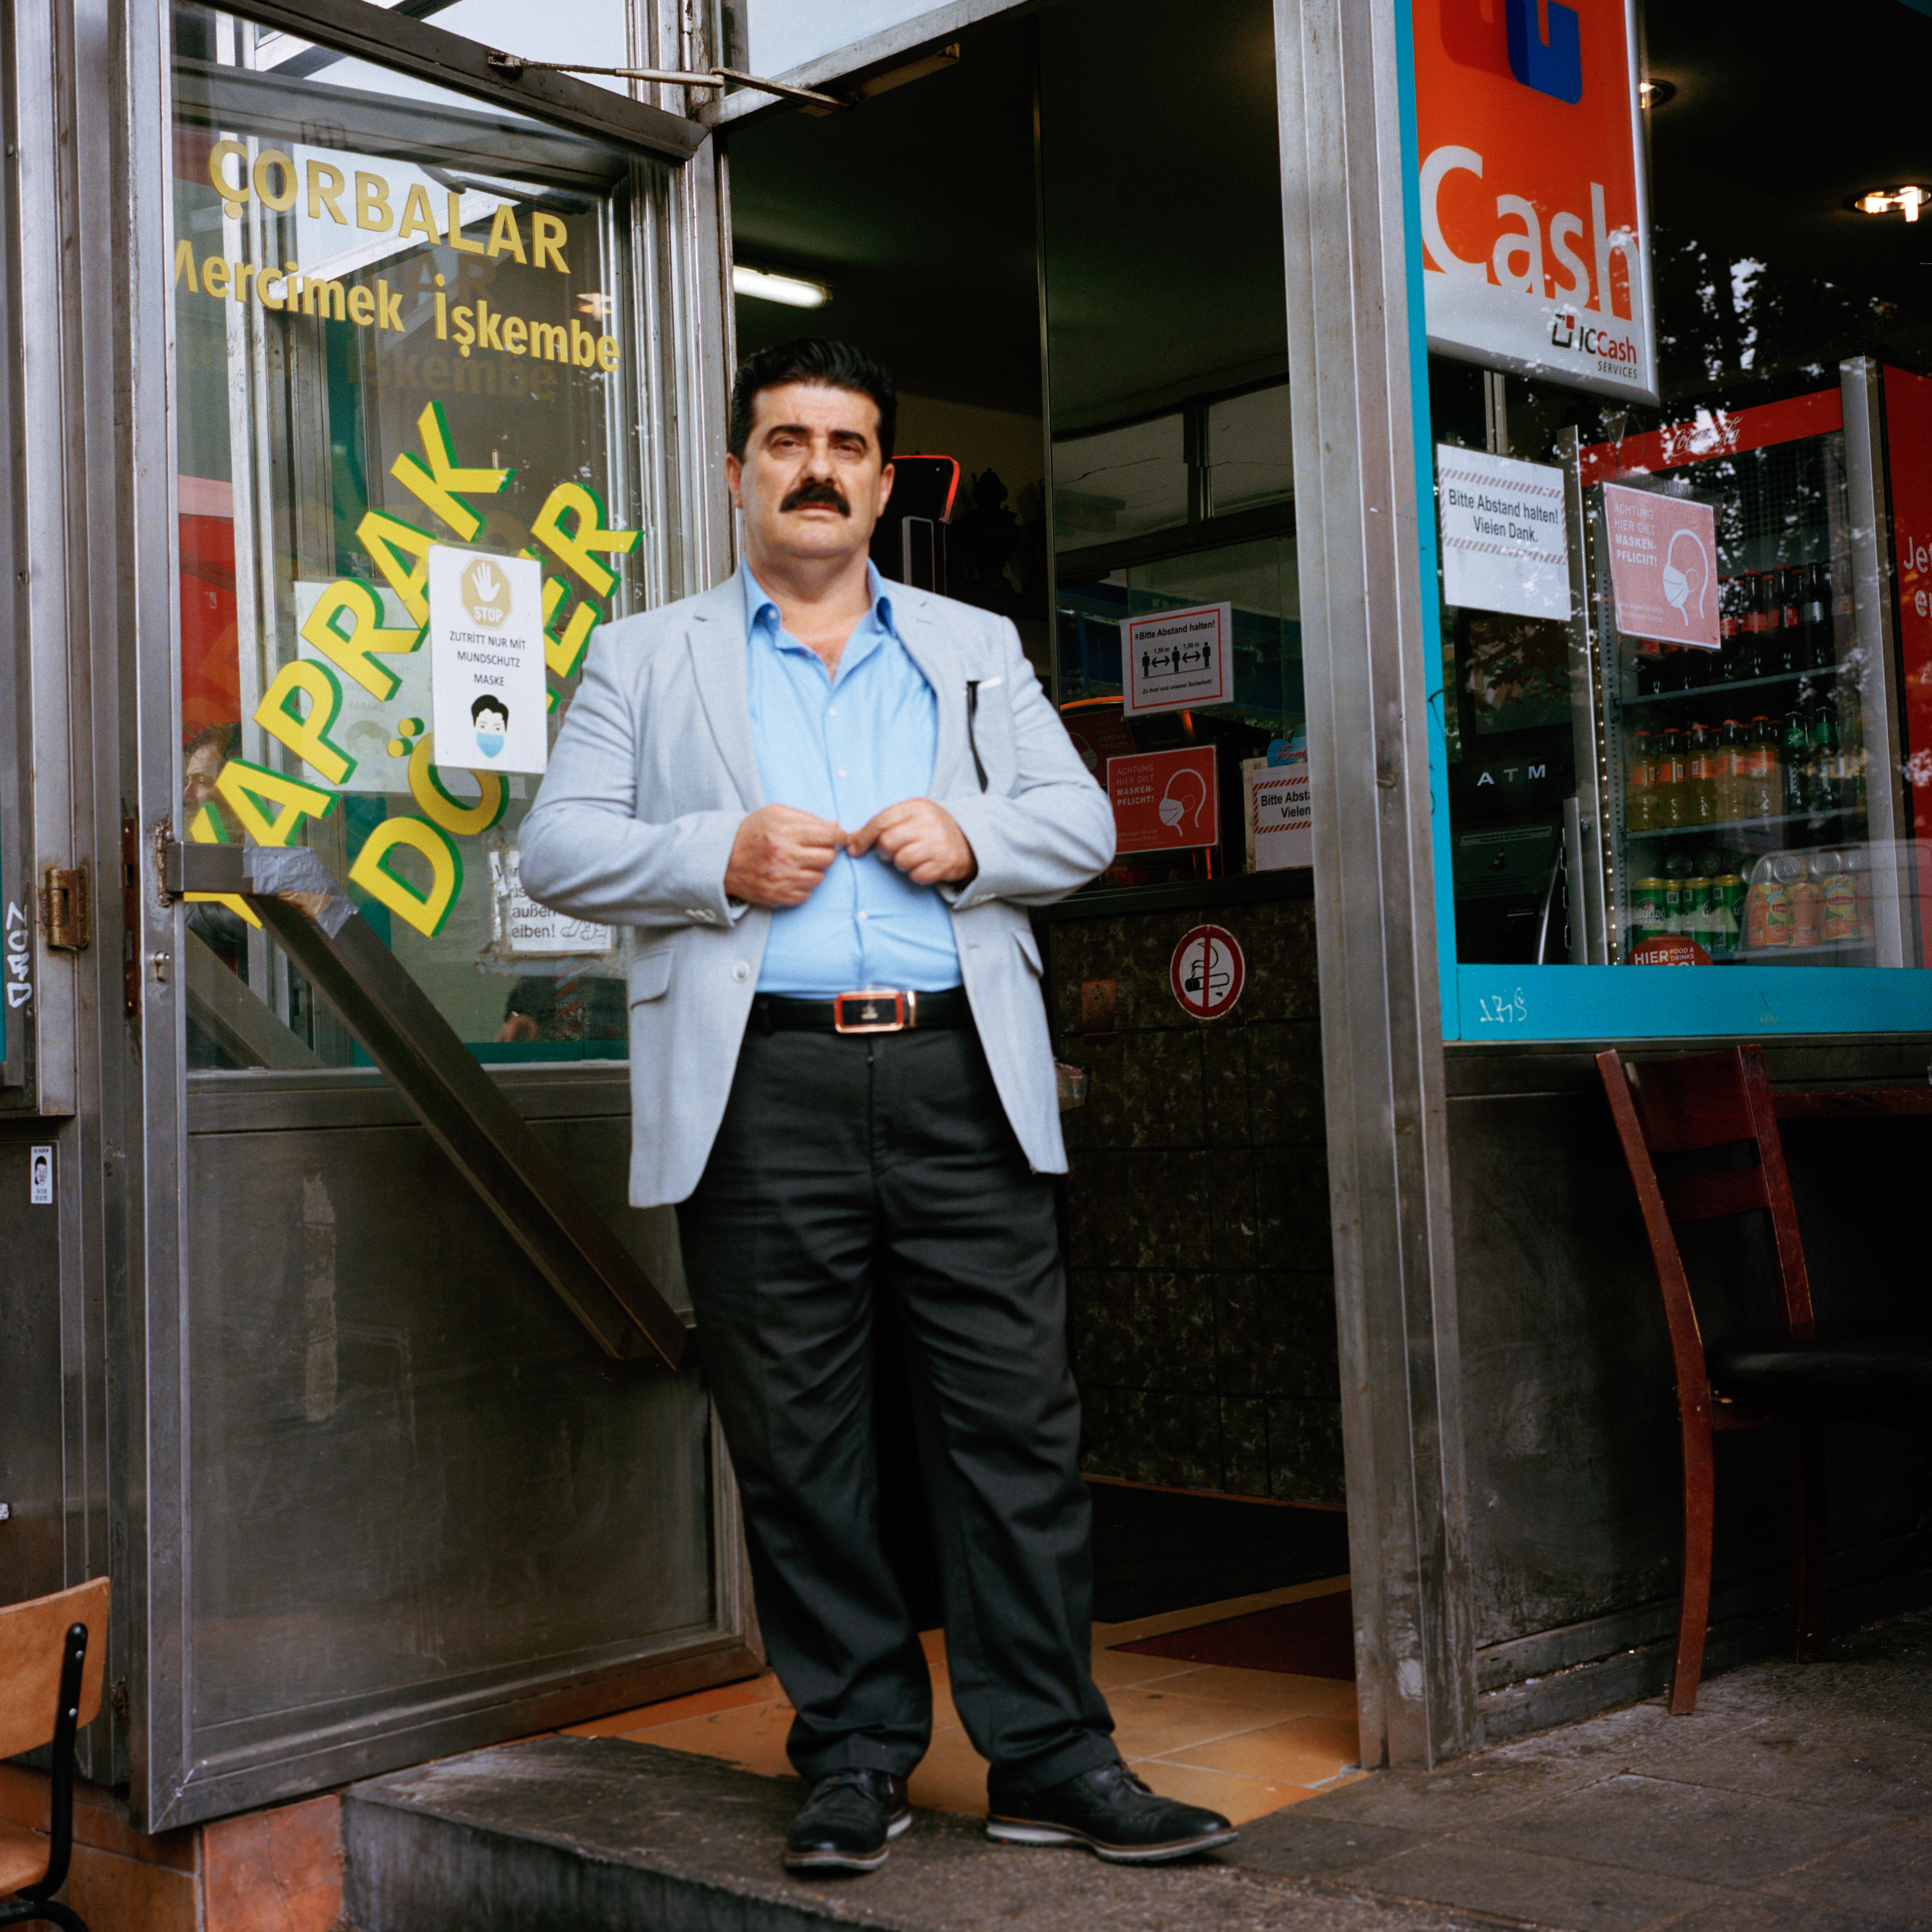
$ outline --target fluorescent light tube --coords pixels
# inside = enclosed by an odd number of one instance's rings
[[[795,308],[814,308],[824,305],[830,299],[831,292],[826,286],[799,278],[735,265],[731,271],[734,293]]]

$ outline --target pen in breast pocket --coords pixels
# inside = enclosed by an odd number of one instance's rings
[[[968,730],[974,764],[982,792],[988,790],[988,776],[977,748],[976,723],[979,692],[983,686],[989,688],[1003,682],[1002,678],[984,680],[969,680],[966,683]]]

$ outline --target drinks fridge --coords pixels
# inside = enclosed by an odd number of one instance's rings
[[[1614,961],[1825,966],[1919,964],[1917,883],[1900,746],[1898,676],[1880,477],[1876,370],[1855,362],[1828,389],[1577,451],[1589,622],[1576,628],[1591,671],[1576,695],[1580,868],[1589,956]],[[1706,570],[1700,542],[1676,547],[1676,596],[1714,602],[1718,648],[1671,647],[1622,627],[1608,546],[1606,490],[1636,488],[1709,506],[1717,554]]]

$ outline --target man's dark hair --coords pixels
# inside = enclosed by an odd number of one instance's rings
[[[744,459],[753,422],[756,396],[766,389],[796,382],[864,394],[875,403],[879,413],[878,436],[882,465],[893,458],[897,397],[892,378],[880,364],[862,350],[840,340],[805,336],[754,352],[740,364],[733,386],[728,436],[728,448],[741,461]]]
[[[508,721],[508,708],[506,701],[492,694],[486,693],[475,699],[471,707],[472,724],[478,723],[485,710],[495,712],[503,718],[506,727]]]

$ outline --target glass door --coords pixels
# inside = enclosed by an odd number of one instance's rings
[[[169,9],[168,204],[166,364],[178,593],[168,733],[179,754],[172,830],[186,842],[309,848],[478,1060],[492,1066],[674,1304],[685,1305],[671,1219],[629,1209],[625,932],[556,918],[521,892],[516,839],[597,626],[694,588],[721,567],[718,524],[687,482],[723,361],[718,313],[670,264],[717,242],[700,225],[709,154],[679,164],[609,140],[532,119],[514,97],[475,98],[205,5]],[[731,1493],[700,1377],[601,1357],[242,900],[200,894],[180,910],[176,1040],[160,1037],[166,998],[148,996],[148,1066],[182,1070],[178,1225],[151,1231],[144,1696],[134,1719],[137,1800],[155,1830],[694,1688],[753,1669]],[[548,52],[598,62],[648,57],[590,4],[555,9]],[[168,1240],[178,1240],[178,1306],[158,1289]],[[448,11],[458,32],[488,23],[473,4]]]

